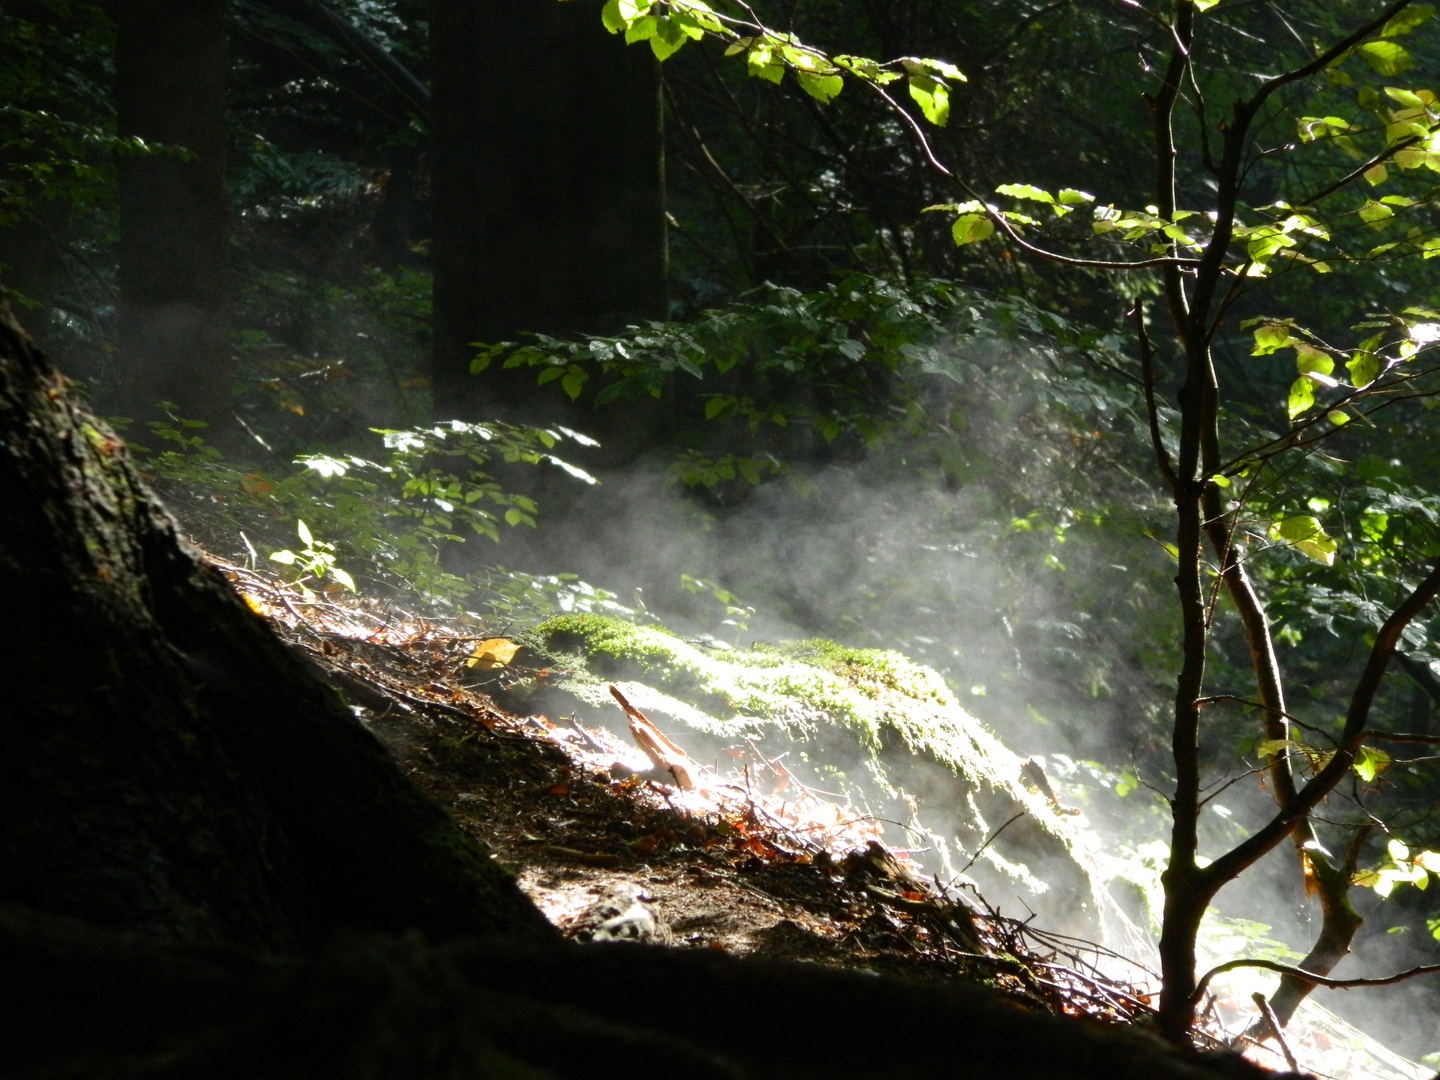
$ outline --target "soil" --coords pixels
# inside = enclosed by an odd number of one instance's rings
[[[1046,1010],[1132,1021],[1147,1016],[1149,1001],[1139,990],[1103,978],[1084,958],[1097,947],[1052,935],[989,910],[982,899],[921,878],[915,866],[811,793],[801,795],[831,814],[831,825],[798,828],[791,810],[796,792],[753,792],[709,774],[706,790],[682,791],[672,776],[645,770],[640,757],[606,731],[508,713],[497,702],[506,684],[546,673],[467,668],[475,633],[324,602],[301,604],[273,581],[221,563],[254,609],[270,617],[292,645],[311,659],[419,786],[514,874],[523,890],[565,936],[583,940],[625,938],[741,956],[760,956],[937,981],[960,979],[994,986]],[[826,820],[812,805],[810,819]]]

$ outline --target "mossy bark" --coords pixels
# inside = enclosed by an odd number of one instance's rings
[[[499,867],[418,792],[339,700],[189,548],[138,477],[124,447],[104,425],[76,404],[68,386],[8,315],[0,310],[0,595],[6,599],[0,648],[0,900],[179,941],[228,942],[283,953],[327,938],[342,929],[402,931],[413,927],[437,938],[496,931],[544,936],[549,927]]]

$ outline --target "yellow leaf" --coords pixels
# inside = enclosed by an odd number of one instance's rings
[[[493,670],[503,668],[510,663],[521,646],[516,643],[503,638],[492,638],[480,642],[472,652],[466,663],[468,667],[477,667],[483,670]]]

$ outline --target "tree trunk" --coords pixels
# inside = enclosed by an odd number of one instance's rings
[[[4,312],[0,314],[0,592],[7,605],[0,636],[0,900],[183,942],[227,942],[283,953],[326,939],[342,929],[421,930],[435,938],[495,931],[545,936],[549,926],[506,876],[402,775],[384,750],[334,695],[182,540],[134,473],[124,448],[102,424],[73,403],[65,382]]]
[[[561,4],[551,0],[474,3],[469,0],[437,0],[431,31],[434,83],[434,194],[435,344],[433,378],[437,414],[547,421],[562,413],[564,400],[555,387],[537,393],[534,369],[488,371],[480,378],[470,376],[471,343],[513,340],[522,330],[556,334],[603,333],[621,329],[627,322],[664,317],[666,260],[658,67],[649,49],[629,48],[604,32],[595,0]]]
[[[121,227],[119,258],[121,385],[112,407],[137,420],[155,419],[157,402],[173,401],[182,417],[216,423],[227,416],[233,368],[229,352],[227,317],[227,213],[224,184],[224,161],[228,135],[225,117],[225,0],[128,0],[114,5],[117,33],[115,96],[119,134],[172,148],[163,152],[123,155],[118,162]]]

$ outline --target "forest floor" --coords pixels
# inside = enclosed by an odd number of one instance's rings
[[[981,896],[924,879],[902,851],[884,846],[873,823],[799,785],[778,762],[740,761],[728,777],[696,768],[697,783],[684,785],[605,729],[585,728],[566,718],[515,715],[502,708],[507,683],[548,675],[473,659],[479,641],[473,628],[449,626],[330,595],[305,595],[269,576],[215,561],[249,603],[321,671],[421,788],[516,876],[521,887],[564,936],[581,941],[624,939],[862,969],[926,980],[961,979],[986,983],[1033,1008],[1124,1023],[1151,1022],[1150,973],[1098,945],[1058,935],[991,910]],[[1403,1058],[1357,1069],[1349,1056],[1316,1065],[1336,1044],[1334,1032],[1296,1031],[1308,1067],[1323,1076],[1417,1077]],[[1235,1021],[1211,1010],[1202,1039],[1217,1046]],[[1270,1043],[1261,1063],[1285,1068]]]

